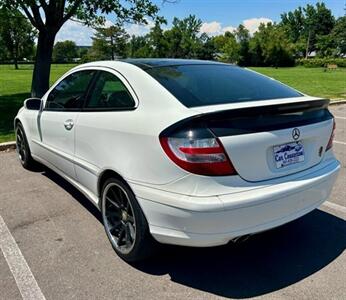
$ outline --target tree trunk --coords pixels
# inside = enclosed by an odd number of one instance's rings
[[[14,62],[15,70],[18,70],[19,69],[18,64],[18,60],[16,56],[14,59]]]
[[[311,30],[309,30],[307,42],[306,47],[306,52],[305,59],[308,59],[309,54],[310,42],[311,34]]]
[[[32,81],[31,93],[32,97],[42,97],[49,88],[49,81],[52,55],[54,43],[56,32],[51,30],[47,30],[43,31],[40,31],[38,39],[36,57]]]
[[[15,43],[15,50],[13,54],[13,57],[15,69],[16,70],[20,69],[18,67],[18,51],[19,53],[18,48],[19,48],[17,43],[16,45]]]
[[[113,38],[111,35],[111,41],[110,39],[111,43],[111,58],[114,62],[115,59],[114,50],[114,45]]]

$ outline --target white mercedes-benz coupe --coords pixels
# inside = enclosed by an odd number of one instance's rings
[[[340,167],[332,151],[335,122],[328,108],[328,100],[305,95],[279,82],[249,70],[222,63],[193,60],[157,59],[94,62],[77,66],[60,78],[41,99],[31,98],[26,100],[14,120],[19,160],[25,168],[32,168],[36,161],[55,171],[86,195],[101,211],[106,233],[116,253],[126,261],[140,260],[150,254],[156,243],[202,247],[226,244],[232,240],[276,227],[303,216],[317,207],[328,198]]]

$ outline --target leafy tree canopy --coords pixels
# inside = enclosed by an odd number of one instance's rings
[[[174,58],[191,58],[195,57],[199,47],[200,47],[199,34],[202,23],[202,21],[193,15],[189,15],[188,17],[181,20],[177,18],[174,18],[172,23],[173,25],[171,29],[164,32],[164,36],[168,42],[168,49],[167,56]]]
[[[78,54],[78,50],[75,42],[68,40],[64,41],[58,42],[54,45],[53,54],[53,61],[58,63],[65,62],[69,62],[73,61],[74,58],[77,58]]]
[[[323,2],[318,2],[316,6],[308,4],[307,6],[303,8],[299,7],[292,12],[281,14],[281,24],[291,40],[291,42],[300,44],[298,48],[300,51],[304,51],[306,56],[313,51],[317,50],[317,45],[318,36],[330,34],[335,24],[335,19],[330,9],[327,8]],[[302,44],[305,44],[305,49],[303,50]]]
[[[158,7],[150,0],[72,0],[68,1],[64,0],[0,0],[0,7],[5,7],[11,9],[19,9],[25,14],[32,24],[39,31],[36,57],[33,75],[32,88],[32,95],[41,97],[47,91],[49,84],[50,67],[55,37],[57,33],[65,22],[70,19],[74,19],[87,25],[95,26],[99,26],[103,24],[106,18],[102,15],[112,13],[115,17],[114,23],[121,24],[125,22],[143,23],[147,23],[147,17],[161,19],[157,17]]]
[[[17,10],[12,10],[5,8],[0,8],[0,42],[2,51],[2,59],[8,59],[13,61],[17,70],[18,68],[18,60],[21,59],[31,57],[33,53],[34,40],[36,33],[33,29],[31,25],[23,15]]]
[[[114,25],[106,28],[103,27],[97,28],[97,32],[93,38],[93,43],[92,50],[93,52],[103,54],[103,59],[110,59],[114,60],[116,58],[122,58],[126,56],[126,46],[129,36],[126,32],[122,27]]]
[[[340,55],[346,55],[346,16],[342,17],[340,17],[336,22],[336,24],[332,31],[331,37],[334,39],[336,48],[337,49],[336,53]]]
[[[267,24],[260,24],[258,31],[254,35],[250,42],[250,52],[252,65],[267,65],[276,67],[283,66],[291,66],[294,64],[293,49],[293,44],[287,40],[285,31],[278,25],[269,23]]]

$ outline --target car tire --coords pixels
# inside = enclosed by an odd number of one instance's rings
[[[31,153],[27,139],[24,129],[21,123],[19,122],[16,126],[15,132],[16,138],[16,149],[18,156],[19,159],[22,165],[25,169],[31,170],[35,170],[37,166],[37,165],[36,161],[32,158]]]
[[[157,249],[157,243],[150,234],[148,223],[138,203],[134,194],[128,185],[124,182],[116,178],[109,178],[103,184],[101,196],[101,210],[104,227],[108,238],[110,241],[114,250],[124,261],[131,262],[135,262],[143,260],[153,255]]]

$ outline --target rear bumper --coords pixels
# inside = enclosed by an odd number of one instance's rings
[[[162,243],[202,247],[226,244],[232,239],[239,236],[256,233],[276,227],[298,218],[317,208],[328,198],[340,168],[339,162],[334,160],[327,165],[294,180],[241,192],[210,197],[194,197],[168,192],[146,187],[145,192],[143,187],[135,185],[132,186],[140,204],[147,218],[152,236],[158,241]],[[176,201],[165,201],[169,198]]]

